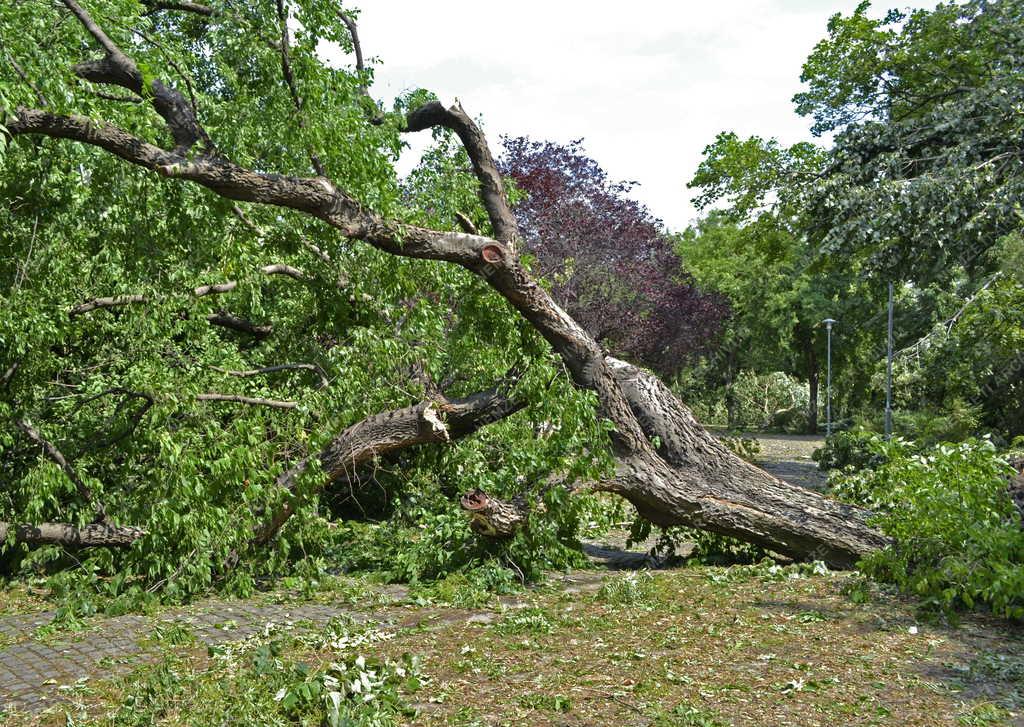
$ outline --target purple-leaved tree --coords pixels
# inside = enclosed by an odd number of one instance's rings
[[[598,342],[617,355],[640,361],[663,374],[671,375],[693,354],[705,349],[715,338],[728,311],[724,297],[700,291],[682,266],[659,222],[645,206],[627,196],[634,183],[611,181],[598,163],[584,153],[581,140],[564,145],[519,137],[504,139],[504,153],[498,165],[504,175],[514,180],[523,197],[513,209],[527,251],[537,257],[540,272],[553,283],[552,295]]]

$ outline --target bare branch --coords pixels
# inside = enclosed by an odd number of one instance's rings
[[[460,399],[428,399],[412,406],[373,415],[351,425],[330,441],[320,453],[304,458],[277,478],[277,485],[291,491],[314,459],[318,459],[326,477],[321,487],[353,475],[361,466],[377,457],[413,446],[447,443],[467,436],[487,425],[504,419],[524,408],[526,402],[510,398],[506,392],[510,382],[503,382],[494,388]],[[294,511],[292,505],[286,502],[255,535],[252,542],[257,546],[270,542]]]
[[[260,398],[256,398],[239,395],[234,395],[215,393],[205,393],[196,395],[197,400],[202,401],[227,402],[238,403],[247,405],[262,406],[288,410],[297,408],[298,404],[293,401],[275,400]]]
[[[365,69],[363,55],[359,38],[357,24],[351,16],[342,10],[338,10],[337,15],[346,26],[349,32],[356,58],[356,68],[359,73],[363,73]]]
[[[0,49],[3,49],[4,55],[14,71],[33,91],[39,103],[43,107],[47,107],[50,105],[47,99],[40,89],[27,74],[12,55],[7,51],[1,39],[0,41]]]
[[[409,113],[407,117],[406,131],[413,132],[439,126],[450,129],[458,135],[469,156],[480,185],[480,195],[486,209],[497,239],[509,246],[514,251],[520,240],[518,226],[508,204],[503,180],[494,161],[485,137],[479,127],[465,112],[458,102],[447,110],[438,100],[428,103]]]
[[[27,422],[21,419],[15,419],[14,423],[28,438],[41,447],[46,456],[56,463],[75,486],[81,498],[94,507],[96,514],[96,522],[106,522],[107,519],[103,505],[95,501],[91,490],[82,480],[57,447],[41,436],[39,432]]]
[[[124,408],[130,399],[142,399],[143,403],[128,419],[128,424],[123,431],[104,438],[99,439],[90,443],[92,449],[112,446],[129,436],[139,424],[144,416],[155,403],[154,397],[146,393],[119,387],[113,387],[104,391],[81,400],[75,407],[76,411],[87,404],[100,398],[114,394],[120,394],[125,397],[117,406],[114,416]],[[106,424],[109,425],[113,419],[113,415]]]
[[[84,9],[74,0],[60,0],[103,49],[107,55],[102,60],[79,63],[73,70],[80,77],[97,83],[118,85],[142,97],[149,95],[145,92],[143,76],[137,66],[112,40]],[[154,108],[165,121],[174,139],[176,153],[183,154],[200,141],[212,150],[212,144],[196,119],[194,110],[178,91],[166,85],[157,78],[149,83]]]
[[[208,315],[207,319],[211,324],[233,330],[260,338],[264,338],[272,333],[274,327],[270,324],[260,325],[241,318],[222,310],[222,311]]]
[[[125,295],[123,296],[94,298],[79,304],[71,308],[68,312],[69,317],[73,318],[97,309],[110,308],[134,304],[139,304],[148,302],[148,297],[141,295]]]
[[[290,40],[287,22],[287,13],[285,9],[283,0],[276,0],[276,6],[279,22],[281,39],[279,45],[281,60],[282,74],[288,89],[297,114],[297,125],[303,132],[307,129],[305,118],[303,101],[299,93],[290,62]],[[317,175],[327,177],[326,170],[319,157],[311,148],[307,150],[311,165]]]
[[[107,524],[92,524],[79,527],[69,523],[14,524],[0,521],[0,548],[12,533],[14,542],[32,545],[59,545],[65,547],[128,547],[137,540],[147,535],[146,531],[138,527]]]
[[[221,294],[229,292],[237,288],[237,281],[228,281],[223,283],[199,286],[194,289],[194,296],[201,297],[212,294]]]
[[[305,274],[301,271],[291,266],[280,263],[265,266],[261,268],[261,272],[268,275],[284,275],[292,278],[298,281],[304,281],[307,279]]]
[[[15,360],[0,377],[0,387],[6,388],[15,375],[21,364],[21,360]]]
[[[470,218],[461,212],[456,212],[455,216],[458,223],[461,228],[465,233],[475,235],[480,234]]]
[[[178,2],[163,0],[141,0],[142,3],[149,8],[147,15],[161,10],[191,12],[206,17],[212,17],[218,13],[213,8],[193,2]]]
[[[289,370],[305,370],[313,372],[319,379],[319,389],[327,387],[330,382],[323,368],[316,364],[300,363],[292,363],[271,366],[250,370],[230,370],[215,366],[211,367],[218,372],[237,377],[245,378],[275,372]]]
[[[356,58],[356,70],[361,76],[365,71],[364,60],[356,22],[352,17],[343,10],[336,11],[339,18],[346,26],[349,32],[353,48]],[[361,83],[359,89],[360,93],[372,103],[374,111],[369,116],[370,123],[377,126],[383,124],[384,118],[380,113],[375,102],[370,95],[369,90],[365,84]]]

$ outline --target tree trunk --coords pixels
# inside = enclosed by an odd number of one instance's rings
[[[836,567],[849,567],[867,553],[885,546],[889,540],[867,525],[868,511],[838,502],[776,478],[736,456],[699,425],[692,414],[655,375],[627,363],[609,358],[608,362],[645,434],[660,441],[656,456],[625,457],[619,465],[616,481],[602,488],[617,492],[634,504],[640,515],[661,526],[685,525],[739,538],[793,558],[822,560]]]
[[[778,479],[739,458],[701,427],[691,413],[654,374],[609,356],[608,365],[646,436],[659,440],[657,452],[643,452],[619,459],[615,479],[593,485],[591,489],[613,492],[629,500],[642,517],[661,527],[688,526],[737,538],[799,560],[821,560],[833,567],[850,568],[864,555],[887,545],[888,539],[867,525],[869,511],[835,501],[819,494]],[[471,516],[477,533],[506,538],[528,522],[529,508],[524,497],[506,503],[477,490],[464,496],[462,506]]]
[[[14,541],[31,545],[42,545],[53,544],[68,547],[128,547],[147,533],[138,527],[92,524],[80,527],[65,523],[15,524],[0,522],[0,546],[13,532]]]

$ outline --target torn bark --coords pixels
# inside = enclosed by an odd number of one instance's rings
[[[303,459],[277,478],[277,485],[291,492],[302,474],[317,460],[325,476],[321,486],[325,487],[337,480],[354,476],[360,468],[375,458],[398,450],[420,445],[447,443],[469,435],[486,425],[508,417],[524,408],[525,402],[509,398],[505,391],[507,384],[460,399],[428,399],[415,405],[370,416],[348,427],[328,443],[321,452]],[[254,544],[261,545],[271,541],[293,512],[292,504],[287,501],[255,535]]]
[[[494,538],[508,538],[514,536],[528,521],[530,511],[523,498],[515,498],[509,502],[488,496],[483,490],[477,489],[463,495],[460,501],[461,508],[470,515],[470,528],[478,534]]]
[[[68,523],[15,524],[0,521],[0,548],[11,535],[14,542],[36,546],[50,544],[76,548],[81,547],[128,547],[147,534],[145,530],[130,526],[118,526],[110,524],[92,524],[79,527]]]

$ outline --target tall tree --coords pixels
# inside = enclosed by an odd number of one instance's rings
[[[538,272],[552,282],[552,296],[600,343],[619,356],[633,358],[668,376],[714,341],[726,311],[722,297],[700,292],[678,259],[659,221],[642,205],[626,196],[633,185],[609,180],[597,162],[585,155],[580,140],[567,146],[518,138],[506,139],[499,169],[514,181],[523,198],[512,208],[524,236],[525,249],[538,259]]]
[[[977,282],[992,268],[984,253],[1001,237],[1021,229],[1020,199],[1024,190],[1024,121],[1020,112],[1024,99],[1022,6],[1019,0],[976,1],[941,4],[932,10],[894,11],[873,19],[865,1],[848,18],[838,14],[829,21],[829,36],[818,44],[805,65],[802,77],[808,89],[795,97],[798,112],[814,119],[814,132],[837,134],[820,182],[807,188],[808,217],[825,253],[860,262],[890,279],[914,280],[921,286],[932,280],[949,280],[950,273],[962,268]]]

